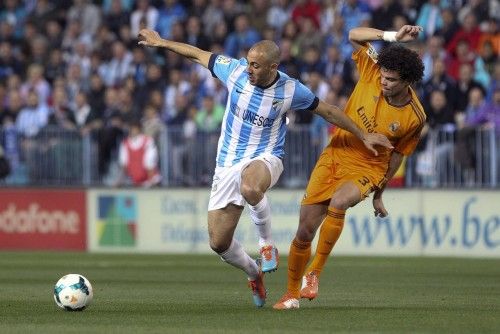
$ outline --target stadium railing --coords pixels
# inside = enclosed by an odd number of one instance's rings
[[[98,144],[99,135],[93,134],[82,136],[77,132],[65,130],[59,128],[47,127],[31,138],[23,138],[10,129],[0,129],[0,138],[6,154],[12,165],[12,173],[4,180],[0,181],[3,185],[22,186],[110,186],[117,175],[117,147],[103,155]],[[406,160],[405,187],[446,188],[474,187],[479,188],[495,188],[500,186],[500,135],[492,129],[476,130],[470,143],[474,148],[475,156],[473,169],[464,169],[455,158],[456,148],[456,131],[445,128],[429,132],[428,142],[424,149],[415,153]],[[161,133],[158,142],[163,187],[210,186],[215,162],[219,131],[211,132],[198,131],[195,135],[186,136],[182,127],[169,127]],[[307,183],[310,173],[322,149],[329,139],[326,132],[317,138],[317,134],[311,134],[309,126],[295,126],[288,129],[285,146],[284,171],[277,185],[284,188],[303,188]],[[109,164],[103,164],[103,156],[109,156]]]

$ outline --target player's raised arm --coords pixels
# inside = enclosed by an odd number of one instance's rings
[[[160,35],[156,31],[148,29],[142,29],[139,33],[139,40],[138,44],[141,45],[153,47],[160,47],[165,48],[176,53],[180,55],[188,58],[192,61],[202,65],[208,69],[209,59],[212,54],[211,52],[202,50],[194,46],[187,44],[164,39],[160,37]]]
[[[419,26],[405,25],[398,31],[383,31],[378,29],[366,27],[360,27],[354,28],[349,31],[349,40],[356,50],[368,42],[377,40],[391,42],[407,42],[415,40],[420,32],[423,31],[423,28]]]
[[[323,117],[327,121],[338,126],[339,127],[350,132],[363,141],[364,145],[378,157],[378,153],[374,146],[379,145],[390,149],[394,148],[387,137],[381,134],[375,133],[368,133],[361,130],[342,110],[335,106],[326,103],[320,100],[318,106],[312,111]]]

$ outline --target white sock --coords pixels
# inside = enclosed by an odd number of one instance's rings
[[[260,248],[267,245],[273,245],[273,241],[271,235],[271,212],[269,203],[266,195],[265,194],[261,201],[254,206],[248,205],[251,218],[256,228],[259,239],[259,246]]]
[[[244,250],[241,244],[237,240],[233,238],[230,247],[225,251],[219,254],[221,256],[222,260],[242,270],[247,274],[250,279],[255,279],[258,275],[259,269],[256,263]]]

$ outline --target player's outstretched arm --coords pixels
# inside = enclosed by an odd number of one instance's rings
[[[376,156],[378,156],[378,152],[375,148],[377,145],[392,149],[393,147],[387,137],[381,134],[375,133],[368,133],[361,130],[342,110],[335,106],[326,103],[322,101],[320,101],[317,107],[313,112],[321,116],[329,122],[336,125],[341,128],[350,132],[363,141],[364,145]]]
[[[139,33],[139,40],[138,44],[141,45],[153,47],[160,47],[165,48],[176,53],[180,55],[188,58],[194,62],[198,63],[207,68],[209,63],[210,57],[212,53],[208,51],[205,51],[191,45],[164,39],[160,37],[159,33],[153,30],[147,29],[142,29]]]
[[[349,31],[349,40],[353,45],[355,49],[357,49],[362,46],[371,41],[378,41],[376,40],[391,42],[408,42],[417,39],[420,32],[423,31],[423,28],[419,26],[405,25],[398,31],[383,31],[378,29],[366,27],[360,27],[354,28]]]

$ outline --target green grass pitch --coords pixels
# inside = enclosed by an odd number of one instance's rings
[[[286,282],[286,258],[282,258],[281,268],[276,272],[265,276],[268,293],[268,302],[261,310],[254,307],[244,274],[224,263],[215,255],[173,255],[99,254],[42,252],[0,252],[0,333],[269,333],[500,333],[500,259],[477,259],[398,257],[394,258],[372,257],[331,257],[321,279],[319,298],[313,301],[302,300],[300,310],[276,311],[271,307],[284,291]],[[65,273],[79,273],[90,279],[94,289],[94,302],[84,312],[67,312],[58,308],[53,301],[52,290],[56,281]]]

